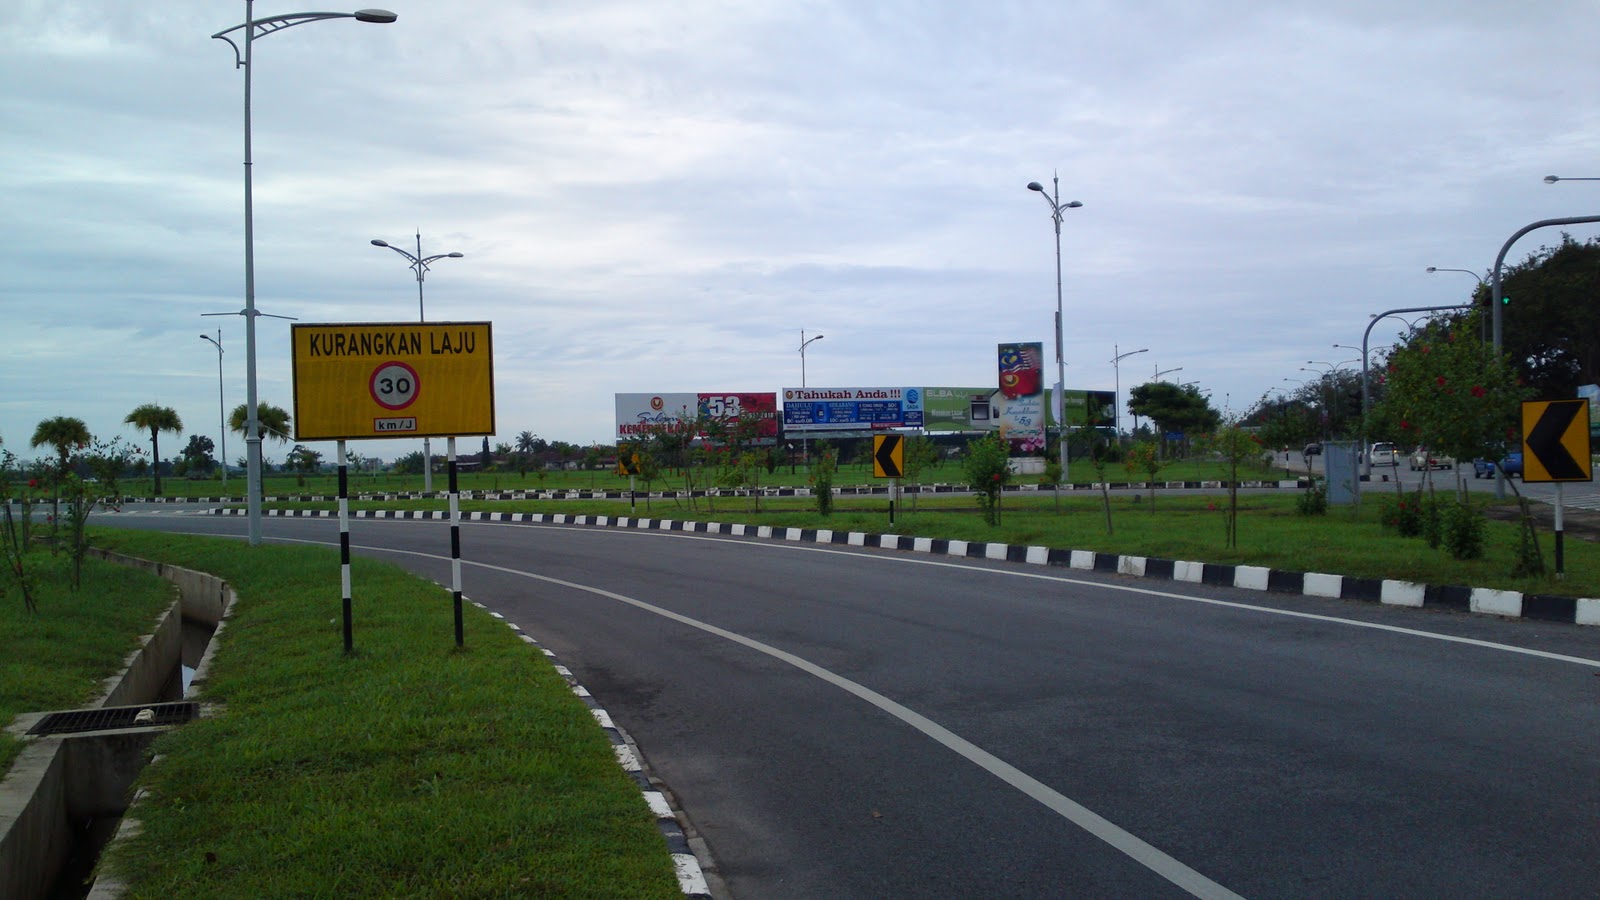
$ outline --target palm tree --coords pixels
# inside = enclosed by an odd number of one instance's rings
[[[152,457],[155,475],[153,493],[158,496],[162,494],[158,442],[159,433],[163,431],[181,435],[183,427],[180,417],[174,409],[153,404],[143,404],[134,409],[125,419],[124,423],[149,431],[152,443]]]
[[[285,409],[264,402],[257,402],[257,419],[259,423],[261,436],[286,444],[290,439],[290,415]],[[229,415],[229,429],[241,435],[246,435],[247,404],[240,404]],[[264,478],[258,486],[263,496],[265,492]]]
[[[515,446],[518,453],[532,453],[535,448],[535,442],[538,438],[532,432],[524,430],[517,435]]]
[[[68,470],[69,458],[73,449],[84,447],[92,439],[84,422],[79,418],[59,416],[40,421],[32,437],[31,446],[35,448],[48,445],[57,453],[59,461],[55,481],[55,489],[52,504],[52,522],[59,522],[59,500],[61,484]]]
[[[262,437],[272,439],[286,444],[289,440],[290,414],[285,410],[269,403],[257,402],[257,415]],[[244,436],[247,412],[247,404],[239,404],[229,416],[229,429]]]

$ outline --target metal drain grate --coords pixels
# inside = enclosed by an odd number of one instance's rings
[[[182,724],[199,717],[199,703],[190,701],[57,712],[49,713],[26,733],[33,735],[65,734],[104,730]],[[146,709],[154,714],[142,722],[137,717]]]

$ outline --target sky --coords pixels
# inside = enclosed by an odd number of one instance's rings
[[[1059,178],[1063,215],[1060,244],[1067,388],[1127,391],[1166,369],[1233,415],[1330,367],[1353,367],[1373,313],[1465,302],[1511,233],[1536,220],[1600,212],[1600,181],[1544,184],[1543,175],[1600,178],[1600,2],[1037,2],[385,0],[399,16],[393,25],[314,20],[258,40],[252,90],[256,294],[259,311],[308,323],[416,321],[418,286],[405,260],[370,240],[464,257],[436,262],[423,285],[427,319],[493,323],[496,444],[523,432],[580,444],[613,440],[615,393],[777,391],[800,385],[802,332],[808,387],[993,386],[997,343],[1043,341],[1052,383],[1057,242],[1048,204],[1025,185]],[[149,442],[122,419],[145,402],[175,408],[186,430],[162,437],[162,456],[219,431],[218,352],[199,335],[221,331],[224,405],[244,403],[244,79],[229,45],[209,36],[246,20],[241,0],[12,0],[0,6],[0,245],[1,249],[0,446],[27,459],[36,423],[58,414],[80,417],[97,437]],[[259,318],[259,398],[293,410],[288,320]],[[421,447],[416,439],[358,442],[355,452],[389,459]],[[1371,347],[1389,345],[1406,325],[1390,317],[1371,330]],[[1561,236],[1551,228],[1521,239],[1508,263]],[[258,2],[257,19],[306,9]]]

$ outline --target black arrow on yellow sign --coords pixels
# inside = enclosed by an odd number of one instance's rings
[[[1590,481],[1592,474],[1589,440],[1588,400],[1574,400],[1524,402],[1522,410],[1524,433],[1524,480],[1529,482]]]
[[[896,478],[903,477],[903,461],[904,443],[902,435],[889,433],[874,435],[873,463],[875,477],[884,478]]]

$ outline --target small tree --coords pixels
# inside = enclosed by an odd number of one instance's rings
[[[919,483],[923,473],[938,461],[938,448],[927,436],[912,436],[905,439],[903,458],[903,474],[905,483]],[[913,511],[915,509],[919,494],[912,494]]]
[[[1124,467],[1132,476],[1143,472],[1150,494],[1150,510],[1153,515],[1155,509],[1155,477],[1166,464],[1160,453],[1159,445],[1153,440],[1140,440],[1128,449],[1123,460]]]
[[[1238,492],[1240,479],[1240,466],[1259,457],[1261,446],[1259,438],[1243,430],[1234,422],[1201,439],[1202,449],[1220,457],[1229,472],[1228,505],[1225,515],[1225,547],[1237,549]]]
[[[1103,502],[1107,534],[1110,535],[1114,533],[1107,472],[1107,465],[1115,455],[1113,447],[1103,444],[1097,444],[1092,449],[1090,459],[1093,468],[1102,491]]]
[[[985,522],[992,526],[999,525],[1001,517],[1001,501],[1004,485],[1010,482],[1009,449],[1006,441],[996,432],[969,443],[963,461],[963,468],[968,484],[977,497]]]
[[[815,445],[813,458],[808,476],[813,492],[815,506],[819,515],[829,516],[833,510],[833,478],[837,468],[837,451],[828,441],[820,441]]]

